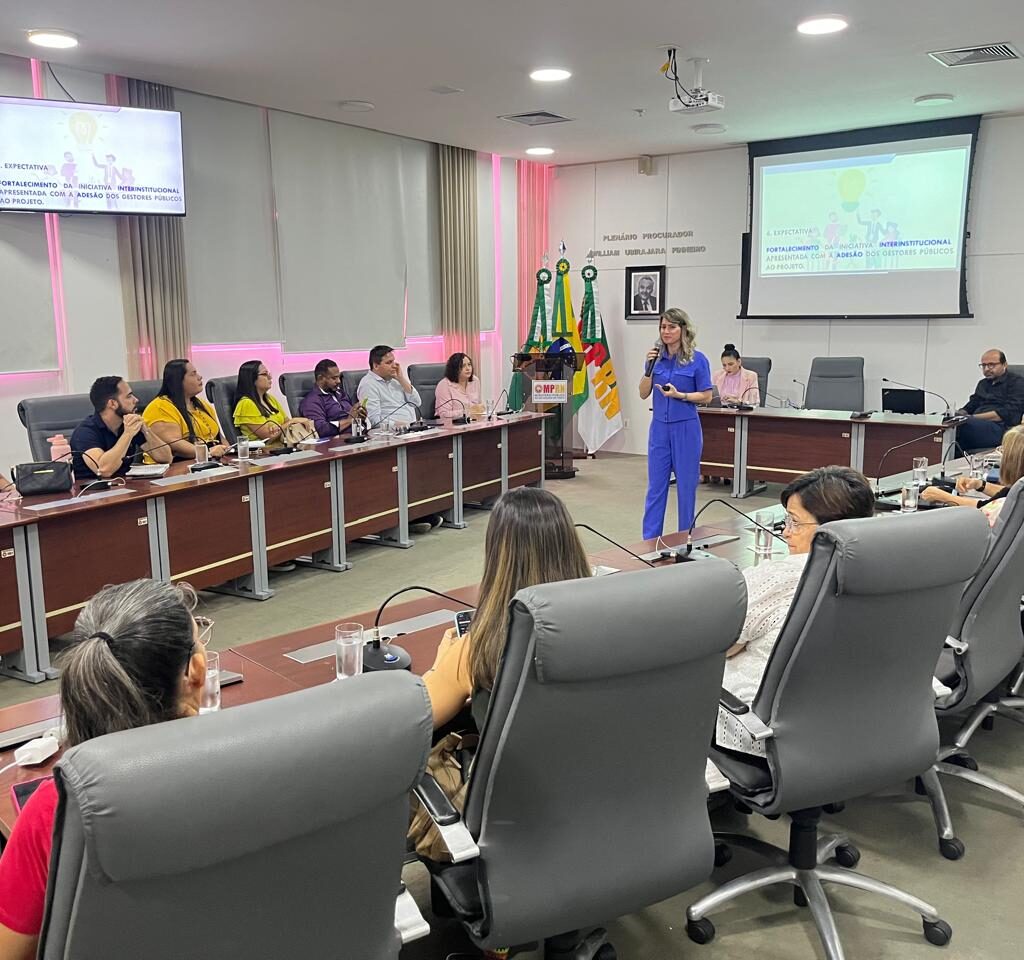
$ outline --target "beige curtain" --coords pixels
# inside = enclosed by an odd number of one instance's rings
[[[479,269],[477,213],[477,155],[475,151],[439,144],[439,177],[441,302],[441,321],[446,353],[467,352],[478,362],[480,324]]]
[[[129,376],[138,379],[154,379],[161,377],[164,364],[171,359],[188,356],[191,346],[182,219],[177,217],[137,216],[117,217],[118,248],[125,315]],[[164,85],[120,77],[116,85],[119,105],[158,109],[174,109],[173,90]]]

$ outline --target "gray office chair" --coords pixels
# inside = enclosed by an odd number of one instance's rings
[[[432,730],[430,707],[422,681],[401,670],[363,676],[196,718],[168,722],[97,738],[69,750],[55,768],[59,798],[46,909],[38,956],[43,960],[73,957],[122,957],[173,960],[190,957],[397,959],[402,938],[395,926],[409,808],[408,793],[424,771]]]
[[[299,408],[302,400],[313,388],[316,383],[313,371],[281,373],[278,381],[281,394],[285,397],[290,414],[293,418],[301,416]]]
[[[818,839],[818,823],[824,807],[912,778],[933,764],[939,740],[931,678],[960,590],[982,563],[989,529],[979,512],[955,509],[895,517],[854,519],[825,524],[817,531],[803,576],[751,708],[724,694],[721,703],[765,746],[766,758],[713,747],[710,757],[730,781],[732,794],[753,811],[768,816],[788,813],[792,820],[788,853],[748,836],[724,835],[717,840],[767,852],[774,865],[732,880],[687,909],[687,934],[697,943],[707,943],[716,934],[707,914],[745,893],[780,883],[793,884],[797,903],[808,906],[829,960],[842,960],[843,953],[822,883],[834,883],[880,894],[921,913],[926,938],[937,945],[947,943],[952,931],[932,906],[907,893],[852,871],[860,855],[844,836]]]
[[[966,749],[975,731],[989,718],[1000,715],[1024,724],[1024,714],[1017,712],[1024,707],[1024,671],[1020,666],[1024,651],[1021,617],[1021,597],[1024,581],[1024,480],[1018,480],[1013,486],[1000,513],[987,557],[963,594],[948,631],[936,675],[954,691],[936,704],[937,714],[967,718],[950,743],[941,746],[933,772],[976,783],[1024,806],[1024,794],[982,773]],[[937,777],[924,777],[917,787],[929,796],[935,817],[941,853],[949,859],[959,859],[964,853],[964,844],[955,834],[943,792]]]
[[[41,462],[50,460],[50,447],[47,441],[48,437],[61,433],[69,441],[74,430],[83,420],[94,412],[88,394],[69,394],[67,395],[27,398],[18,403],[17,410],[19,418],[27,431],[30,449],[34,461]]]
[[[155,380],[145,380],[129,381],[133,391],[138,400],[136,412],[141,415],[144,411],[146,406],[157,396],[162,385],[162,379]]]
[[[408,374],[410,382],[420,395],[421,401],[419,408],[421,419],[432,419],[436,416],[435,407],[435,393],[437,384],[444,376],[446,364],[442,363],[431,363],[429,364],[411,364],[408,369]],[[463,412],[456,403],[449,406],[455,407],[454,411],[446,410],[446,414],[451,412],[453,416],[460,416]]]
[[[772,367],[772,361],[770,357],[751,357],[743,356],[742,363],[745,368],[752,370],[757,374],[760,400],[759,406],[764,407],[766,406],[768,378]]]
[[[739,635],[746,609],[745,581],[727,561],[707,560],[653,570],[543,585],[520,591],[513,600],[507,646],[490,701],[470,779],[464,818],[440,829],[457,863],[429,863],[436,914],[447,904],[480,948],[519,945],[555,937],[572,960],[615,957],[601,929],[583,938],[573,933],[679,893],[708,878],[715,857],[706,804],[705,762],[716,714],[715,702],[727,650]]]
[[[233,415],[236,402],[237,376],[228,376],[208,379],[205,384],[205,391],[208,399],[213,406],[220,424],[223,435],[231,445],[237,442],[237,432],[233,420]]]
[[[803,406],[807,409],[858,411],[863,410],[864,400],[863,357],[817,357],[812,360]]]
[[[1024,377],[1024,365],[1020,364],[1007,364],[1007,370],[1019,376]]]
[[[341,384],[342,389],[345,394],[354,405],[357,401],[357,391],[359,384],[362,379],[369,371],[367,368],[362,370],[346,370],[341,372],[342,378]]]

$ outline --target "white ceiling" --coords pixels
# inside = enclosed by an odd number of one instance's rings
[[[699,149],[756,140],[963,114],[1024,111],[1024,61],[947,70],[924,55],[928,50],[1009,41],[1024,53],[1024,1],[1015,0],[713,0],[686,3],[674,0],[293,0],[7,0],[0,8],[0,51],[27,57],[39,52],[24,40],[25,29],[57,26],[80,35],[81,47],[51,55],[59,76],[60,64],[153,80],[196,91],[512,156],[535,144],[555,147],[554,163],[570,163]],[[725,111],[685,119],[667,112],[671,84],[659,74],[659,45],[675,42],[682,57],[708,56],[704,85],[726,97]],[[842,34],[817,39],[797,35],[794,24],[808,14],[843,13],[852,25]],[[572,117],[573,123],[533,130],[496,119],[500,115],[541,109]],[[575,74],[566,84],[536,84],[526,76],[532,68],[564,65]],[[956,94],[955,103],[930,109],[912,106],[913,96],[936,92]],[[377,110],[364,114],[343,113],[336,105],[340,99],[371,99]],[[696,136],[688,127],[703,120],[727,124],[724,137]],[[429,92],[438,83],[465,89],[445,96]]]

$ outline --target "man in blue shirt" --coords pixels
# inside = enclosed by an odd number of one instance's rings
[[[101,478],[115,477],[127,473],[139,452],[147,452],[155,462],[170,463],[172,458],[171,448],[150,432],[142,417],[135,413],[138,401],[129,384],[119,376],[99,377],[93,384],[89,396],[95,412],[81,423],[72,434],[71,441],[73,470],[76,481],[82,483]]]
[[[350,400],[340,388],[341,376],[338,366],[333,360],[323,359],[315,366],[314,373],[316,384],[300,402],[300,415],[312,421],[319,437],[330,437],[351,431],[352,421],[365,417],[365,412],[361,404],[353,406]]]
[[[405,375],[390,346],[378,345],[371,349],[369,356],[370,371],[362,378],[357,390],[357,397],[365,404],[369,429],[385,424],[403,428],[419,418],[420,395]]]

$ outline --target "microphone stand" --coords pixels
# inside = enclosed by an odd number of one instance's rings
[[[464,402],[459,397],[452,397],[440,404],[440,407],[435,407],[435,416],[438,410],[454,402],[459,403],[462,409],[462,415],[451,420],[453,425],[465,425],[471,422],[468,415],[468,411]]]
[[[951,405],[945,397],[938,393],[927,389],[898,381],[883,376],[881,379],[883,383],[891,383],[903,387],[911,389],[919,390],[923,393],[930,395],[939,399],[944,403],[945,410],[943,415],[944,419],[951,419],[954,415]]]
[[[880,460],[876,469],[875,482],[875,496],[879,497],[883,495],[881,489],[881,469],[885,461],[890,454],[896,450],[936,436],[941,436],[946,429],[943,427],[920,436],[893,446],[884,452]]]
[[[713,504],[718,503],[727,507],[746,521],[767,532],[771,536],[785,543],[785,538],[740,510],[728,501],[720,498],[713,498],[703,505],[697,512],[691,525],[687,532],[687,541],[685,547],[686,558],[709,558],[713,556],[699,549],[694,552],[692,535],[698,520],[705,510]]]
[[[585,529],[593,533],[609,543],[650,567],[654,568],[656,565],[650,561],[634,552],[586,523],[575,523],[573,527]]]
[[[795,378],[791,381],[802,386],[802,390],[801,401],[798,409],[805,409],[804,405],[805,401],[807,384],[806,383]]]

